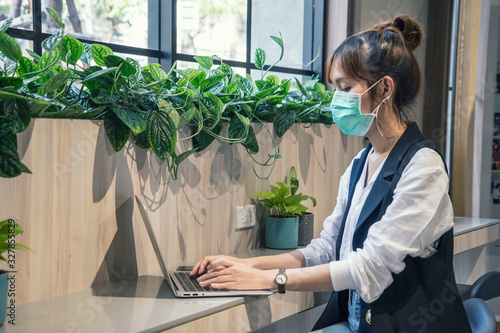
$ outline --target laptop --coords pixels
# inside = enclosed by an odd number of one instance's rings
[[[228,297],[254,295],[269,295],[275,293],[270,290],[239,290],[217,289],[212,288],[209,286],[203,287],[199,285],[195,277],[190,277],[190,271],[179,271],[169,272],[166,266],[162,255],[145,207],[136,195],[135,196],[141,216],[146,228],[163,275],[174,295],[174,296],[183,298],[190,297],[219,297],[221,296]]]

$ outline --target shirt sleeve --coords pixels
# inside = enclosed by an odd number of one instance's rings
[[[351,163],[341,177],[339,185],[339,189],[337,198],[337,202],[332,214],[326,218],[323,224],[323,229],[320,234],[320,237],[312,240],[310,244],[305,248],[299,250],[304,256],[307,266],[313,266],[327,263],[336,260],[335,246],[346,205],[347,204],[350,176],[352,168],[352,160]],[[360,157],[364,150],[363,148],[353,160]]]
[[[345,260],[330,262],[330,272],[333,286],[335,290],[356,289],[364,301],[370,303],[376,300],[393,281],[391,273],[400,273],[405,267],[404,260],[407,255],[415,257],[423,255],[426,248],[453,226],[453,209],[448,193],[449,180],[441,158],[433,149],[423,148],[416,153],[406,167],[395,189],[392,203],[387,208],[386,212],[380,221],[373,224],[370,228],[362,249],[350,252]]]

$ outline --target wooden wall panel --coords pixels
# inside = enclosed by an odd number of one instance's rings
[[[462,0],[460,3],[459,26],[457,46],[456,78],[455,85],[455,109],[453,151],[452,182],[452,199],[456,216],[472,216],[472,173],[473,167],[474,107],[476,88],[477,68],[481,5],[481,0]]]
[[[337,127],[316,124],[306,129],[297,124],[278,141],[281,155],[269,180],[259,180],[253,173],[251,159],[241,147],[215,142],[204,152],[192,156],[180,166],[178,180],[171,179],[164,163],[147,151],[137,148],[130,142],[121,152],[115,153],[107,140],[102,123],[83,120],[60,120],[34,119],[28,130],[18,137],[23,162],[34,172],[12,179],[0,179],[0,218],[17,218],[26,232],[16,240],[31,247],[32,251],[18,251],[17,256],[17,303],[22,304],[105,283],[160,271],[133,197],[135,193],[145,204],[169,265],[174,268],[182,264],[192,264],[203,255],[223,253],[228,254],[245,251],[260,246],[261,231],[259,227],[250,230],[236,231],[232,207],[251,204],[250,194],[268,188],[269,184],[284,180],[291,165],[296,166],[302,192],[318,198],[318,206],[312,210],[315,214],[315,234],[319,235],[323,221],[334,209],[340,176],[362,146],[361,139],[343,136]],[[261,162],[272,152],[269,140],[262,125],[254,125],[262,150],[255,158]],[[184,152],[190,144],[186,141],[178,143],[178,149]],[[265,215],[260,208],[257,215]]]

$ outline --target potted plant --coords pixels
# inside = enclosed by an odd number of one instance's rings
[[[271,185],[271,191],[263,191],[252,194],[257,197],[256,201],[264,205],[270,211],[270,215],[266,217],[265,232],[265,241],[266,247],[276,249],[287,249],[296,248],[298,244],[299,216],[309,208],[300,203],[310,198],[316,205],[316,200],[309,196],[295,192],[298,186],[298,182],[295,177],[292,184],[292,177],[290,186],[282,182],[277,182],[277,186]]]
[[[0,222],[0,260],[6,261],[7,267],[10,271],[15,271],[15,254],[14,250],[19,249],[30,249],[22,244],[16,243],[15,236],[23,233],[23,231],[18,224],[12,219],[8,219]],[[7,300],[9,285],[8,278],[9,272],[5,270],[0,270],[0,326],[4,324],[6,316],[7,304]],[[6,256],[3,255],[7,252]]]
[[[298,245],[303,246],[308,245],[314,237],[314,214],[305,210],[298,216],[299,221],[298,232]],[[295,194],[299,186],[299,182],[297,178],[296,171],[294,166],[291,166],[289,173],[289,179],[291,191],[291,195]],[[312,201],[314,207],[316,206],[317,202],[315,198],[310,196],[305,196]]]

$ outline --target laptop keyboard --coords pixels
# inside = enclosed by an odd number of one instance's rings
[[[227,289],[219,289],[213,288],[210,286],[202,287],[198,282],[196,279],[199,276],[190,276],[189,273],[177,272],[172,273],[175,275],[185,290],[193,292],[213,292],[230,291]]]

